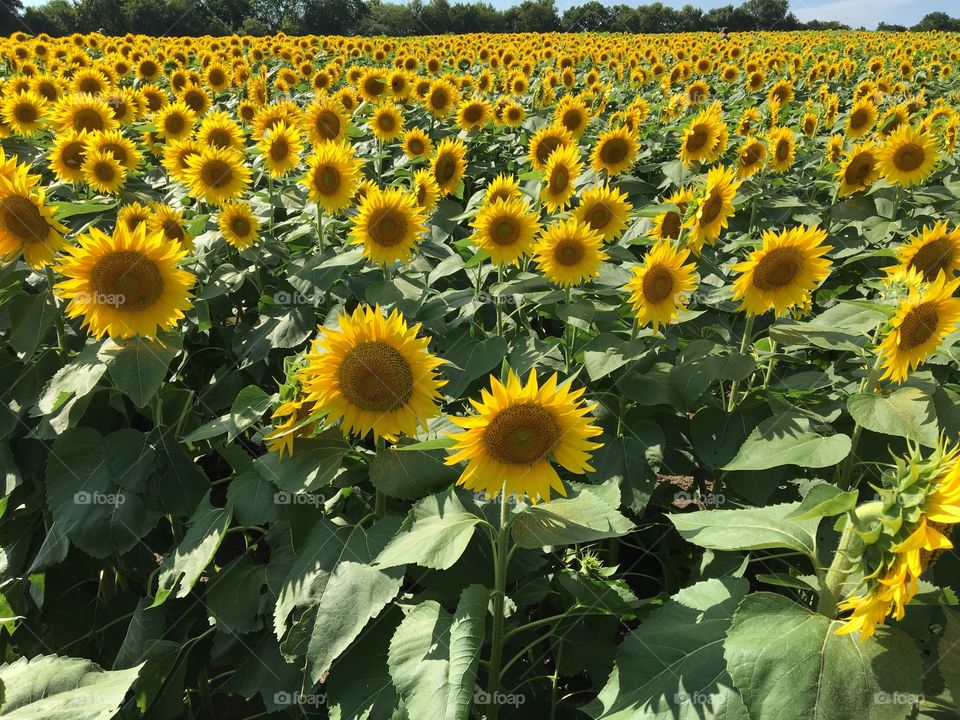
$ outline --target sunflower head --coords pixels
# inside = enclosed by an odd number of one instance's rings
[[[377,106],[371,115],[368,123],[371,133],[382,142],[389,142],[400,136],[403,132],[404,126],[403,116],[399,108],[391,102],[386,102]]]
[[[934,138],[928,133],[914,128],[904,123],[889,135],[877,153],[880,170],[889,182],[905,186],[910,186],[922,182],[934,171],[939,159],[939,153]]]
[[[36,187],[35,176],[27,175],[26,170],[22,168],[10,174],[0,174],[0,257],[9,258],[21,255],[32,268],[45,267],[51,263],[56,252],[63,244],[66,227],[54,219],[55,206],[46,205],[44,191]]]
[[[361,178],[362,160],[356,156],[352,146],[342,142],[326,142],[316,146],[314,154],[308,160],[308,171],[304,181],[307,187],[310,200],[318,203],[323,209],[334,212],[347,208],[350,204]]]
[[[695,265],[687,262],[691,251],[686,249],[678,250],[670,240],[662,239],[657,241],[644,258],[642,263],[633,269],[632,276],[624,288],[629,294],[629,299],[640,327],[651,323],[655,332],[662,325],[670,325],[678,316],[680,311],[686,307],[690,295],[696,286]]]
[[[876,147],[872,143],[868,142],[856,146],[850,150],[844,158],[837,173],[838,187],[838,197],[844,197],[869,188],[877,179],[880,175],[880,169]]]
[[[431,168],[438,186],[443,196],[450,194],[457,188],[464,176],[466,169],[466,147],[459,139],[445,138],[436,147],[431,162]]]
[[[575,146],[575,140],[565,128],[556,126],[545,126],[539,130],[530,138],[528,158],[533,169],[542,170],[545,166],[551,154],[561,147]]]
[[[618,127],[601,133],[591,154],[591,166],[598,172],[604,169],[609,176],[616,176],[628,170],[634,163],[637,153],[637,144],[634,134],[625,127]]]
[[[523,257],[530,252],[540,227],[538,216],[519,198],[487,200],[480,209],[471,224],[475,231],[471,239],[476,245],[490,255],[491,261],[496,265],[518,265]]]
[[[601,234],[604,242],[611,242],[621,235],[627,224],[628,217],[632,207],[625,193],[618,189],[605,186],[599,186],[585,191],[581,194],[579,205],[574,211],[574,216],[579,221],[587,225],[593,230]]]
[[[609,257],[602,249],[603,237],[589,226],[573,218],[558,222],[544,231],[534,247],[534,258],[540,270],[555,284],[564,287],[579,285],[593,277],[599,275],[602,263]]]
[[[283,120],[266,131],[258,143],[258,148],[262,154],[264,164],[272,177],[282,177],[297,167],[300,163],[300,156],[303,150],[303,146],[298,125],[288,125]]]
[[[218,226],[227,243],[239,250],[248,248],[256,244],[259,239],[259,220],[254,214],[248,203],[240,201],[228,201],[220,207],[218,219]]]
[[[543,169],[544,175],[540,198],[548,210],[552,212],[566,208],[569,204],[575,192],[574,184],[580,174],[582,167],[578,146],[570,145],[559,148],[550,155]]]
[[[400,188],[381,189],[376,187],[371,189],[360,202],[350,235],[352,242],[363,246],[364,255],[375,263],[386,266],[398,261],[407,262],[412,256],[417,243],[425,228],[426,219],[423,208],[418,205],[416,196]]]
[[[418,158],[428,156],[433,152],[433,143],[427,134],[419,128],[414,127],[405,132],[402,143],[404,154],[411,158]]]
[[[221,205],[226,201],[237,197],[249,186],[251,174],[240,152],[229,148],[225,149],[209,146],[196,155],[189,155],[186,159],[187,168],[184,173],[184,180],[193,196],[215,205]]]

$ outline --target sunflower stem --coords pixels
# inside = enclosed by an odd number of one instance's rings
[[[770,355],[763,383],[763,389],[765,390],[768,388],[772,373],[773,368],[775,364],[775,357],[777,350],[777,345],[776,340],[770,339]]]
[[[65,338],[65,327],[64,316],[62,312],[56,312],[55,320],[58,354],[62,356],[66,355]],[[53,304],[56,308],[56,296],[54,292],[55,278],[52,267],[48,264],[45,268],[45,272]]]
[[[504,640],[504,618],[505,594],[509,556],[509,506],[506,491],[506,482],[503,483],[500,495],[500,521],[498,533],[493,543],[494,561],[493,622],[490,659],[488,665],[488,692],[491,698],[495,698],[499,690]],[[499,706],[493,701],[486,720],[496,720],[498,714]]]
[[[836,484],[843,490],[848,489],[850,478],[855,462],[856,454],[860,438],[862,434],[862,426],[855,421],[855,426],[851,438],[851,446],[850,451],[837,473]],[[862,381],[858,392],[863,394],[869,387],[872,393],[882,369],[882,356],[878,354],[868,373]]]
[[[385,514],[386,495],[378,489],[376,489],[374,514],[377,519],[383,518]],[[376,458],[383,458],[386,452],[385,439],[381,436],[376,437]]]
[[[496,315],[496,334],[501,337],[503,333],[503,321],[501,304],[496,296],[493,297]],[[499,264],[497,269],[498,277],[498,285],[503,285],[503,266]]]
[[[837,605],[842,596],[843,586],[863,548],[863,539],[856,530],[856,524],[876,518],[883,511],[883,504],[878,501],[863,504],[848,513],[837,549],[830,566],[820,583],[821,587],[817,608],[817,612],[834,620],[838,611]]]
[[[747,315],[746,324],[740,346],[740,354],[744,356],[751,341],[755,315]],[[727,408],[728,412],[732,412],[736,406],[736,398],[740,384],[737,380],[733,380],[731,386],[729,395]]]
[[[324,239],[322,221],[322,217],[323,209],[319,204],[317,205],[316,222],[316,226],[318,238],[318,245],[320,254],[324,253]]]

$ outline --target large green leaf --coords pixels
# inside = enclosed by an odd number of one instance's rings
[[[481,518],[465,509],[453,489],[432,495],[416,503],[404,522],[404,526],[376,559],[376,564],[381,567],[392,567],[414,563],[424,567],[441,570],[449,569],[460,557],[466,549]]]
[[[489,591],[481,585],[471,585],[464,590],[453,616],[448,613],[435,601],[426,601],[412,609],[398,627],[390,644],[388,660],[390,675],[404,702],[411,717],[424,720],[466,720],[469,716],[475,689],[476,675],[483,641]]]
[[[858,393],[850,396],[847,403],[848,410],[855,421],[866,429],[883,434],[906,438],[929,447],[936,447],[939,431],[936,410],[931,396],[916,387],[902,387],[889,394],[873,393]]]
[[[579,485],[567,498],[560,498],[532,506],[521,513],[512,524],[513,539],[520,547],[534,549],[549,546],[576,544],[625,535],[633,528],[632,522],[618,512],[621,492],[617,482],[613,480],[597,486]]]
[[[748,581],[737,577],[703,581],[681,591],[649,616],[640,627],[629,634],[618,650],[615,665],[600,695],[583,709],[590,717],[606,720],[630,720],[690,718],[734,720],[747,720],[746,710],[724,667],[723,641],[737,605],[749,590]]]
[[[293,456],[281,460],[278,453],[268,453],[256,459],[254,466],[261,477],[274,484],[282,490],[293,493],[304,492],[309,493],[329,483],[340,470],[343,459],[352,449],[338,431],[327,431],[318,436],[299,443]]]
[[[728,671],[741,695],[751,717],[784,720],[900,720],[908,715],[921,694],[921,664],[918,649],[907,636],[897,630],[880,628],[874,636],[862,641],[852,635],[836,635],[842,622],[819,615],[783,596],[764,592],[750,595],[740,604],[727,635],[724,654]]]
[[[94,389],[108,368],[105,358],[98,355],[102,342],[91,342],[78,355],[57,371],[44,389],[37,401],[34,415],[48,415],[56,411],[72,398],[82,398]]]
[[[109,375],[119,389],[129,397],[137,407],[143,407],[155,394],[165,378],[170,361],[179,353],[182,346],[183,336],[175,333],[166,333],[156,340],[138,337],[118,342],[109,339],[100,350],[100,357],[104,359],[109,358]]]
[[[473,380],[497,367],[508,351],[506,340],[498,335],[479,341],[471,340],[461,341],[444,354],[444,358],[449,364],[444,366],[442,371],[449,381],[442,391],[447,395],[456,398],[460,397]]]
[[[768,419],[758,425],[747,438],[734,459],[722,468],[727,471],[763,470],[786,465],[794,465],[806,468],[821,468],[836,465],[849,454],[851,447],[850,437],[842,434],[824,435],[815,431],[809,418],[794,412],[786,412]]]
[[[789,515],[801,507],[799,502],[758,508],[748,508],[728,510],[708,510],[671,514],[669,518],[682,536],[691,543],[714,550],[737,551],[776,548],[784,548],[796,550],[815,558],[816,532],[821,518],[788,519]]]
[[[47,655],[28,659],[22,658],[10,664],[0,666],[0,679],[5,695],[0,712],[0,717],[16,720],[111,720],[120,707],[129,688],[136,679],[141,666],[119,671],[105,671],[89,660]]]
[[[445,464],[441,458],[432,452],[406,451],[390,448],[376,456],[369,466],[370,478],[374,486],[380,491],[391,497],[407,500],[419,499],[424,495],[456,480],[458,472]]]

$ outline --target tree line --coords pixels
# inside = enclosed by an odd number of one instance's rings
[[[374,0],[51,0],[37,7],[24,8],[20,0],[6,0],[0,4],[0,32],[46,33],[56,36],[95,31],[116,35],[128,33],[178,35],[268,34],[275,33],[333,35],[420,35],[479,32],[618,32],[651,33],[714,31],[724,28],[733,31],[818,29],[851,29],[842,23],[815,21],[802,24],[789,9],[789,0],[747,0],[738,6],[732,4],[705,11],[688,3],[678,10],[657,2],[635,6],[625,4],[607,5],[591,0],[558,13],[555,0],[524,0],[502,11],[483,1],[452,3],[448,0],[413,0],[403,3]],[[937,12],[928,14],[914,28],[880,23],[879,30],[937,30],[960,31],[960,19]]]

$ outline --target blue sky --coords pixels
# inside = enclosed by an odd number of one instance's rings
[[[855,27],[875,28],[879,21],[909,25],[914,24],[928,12],[943,11],[955,17],[960,15],[960,0],[790,0],[791,9],[803,22],[815,19],[841,21]],[[679,8],[688,2],[693,5],[708,9],[729,4],[739,5],[741,0],[661,0],[664,4]],[[585,0],[556,0],[558,8],[562,10]],[[632,5],[638,5],[651,0],[600,0],[606,4],[621,2]],[[489,0],[495,7],[502,8],[515,4],[514,0]],[[43,4],[44,0],[24,0],[25,5],[34,6]]]

